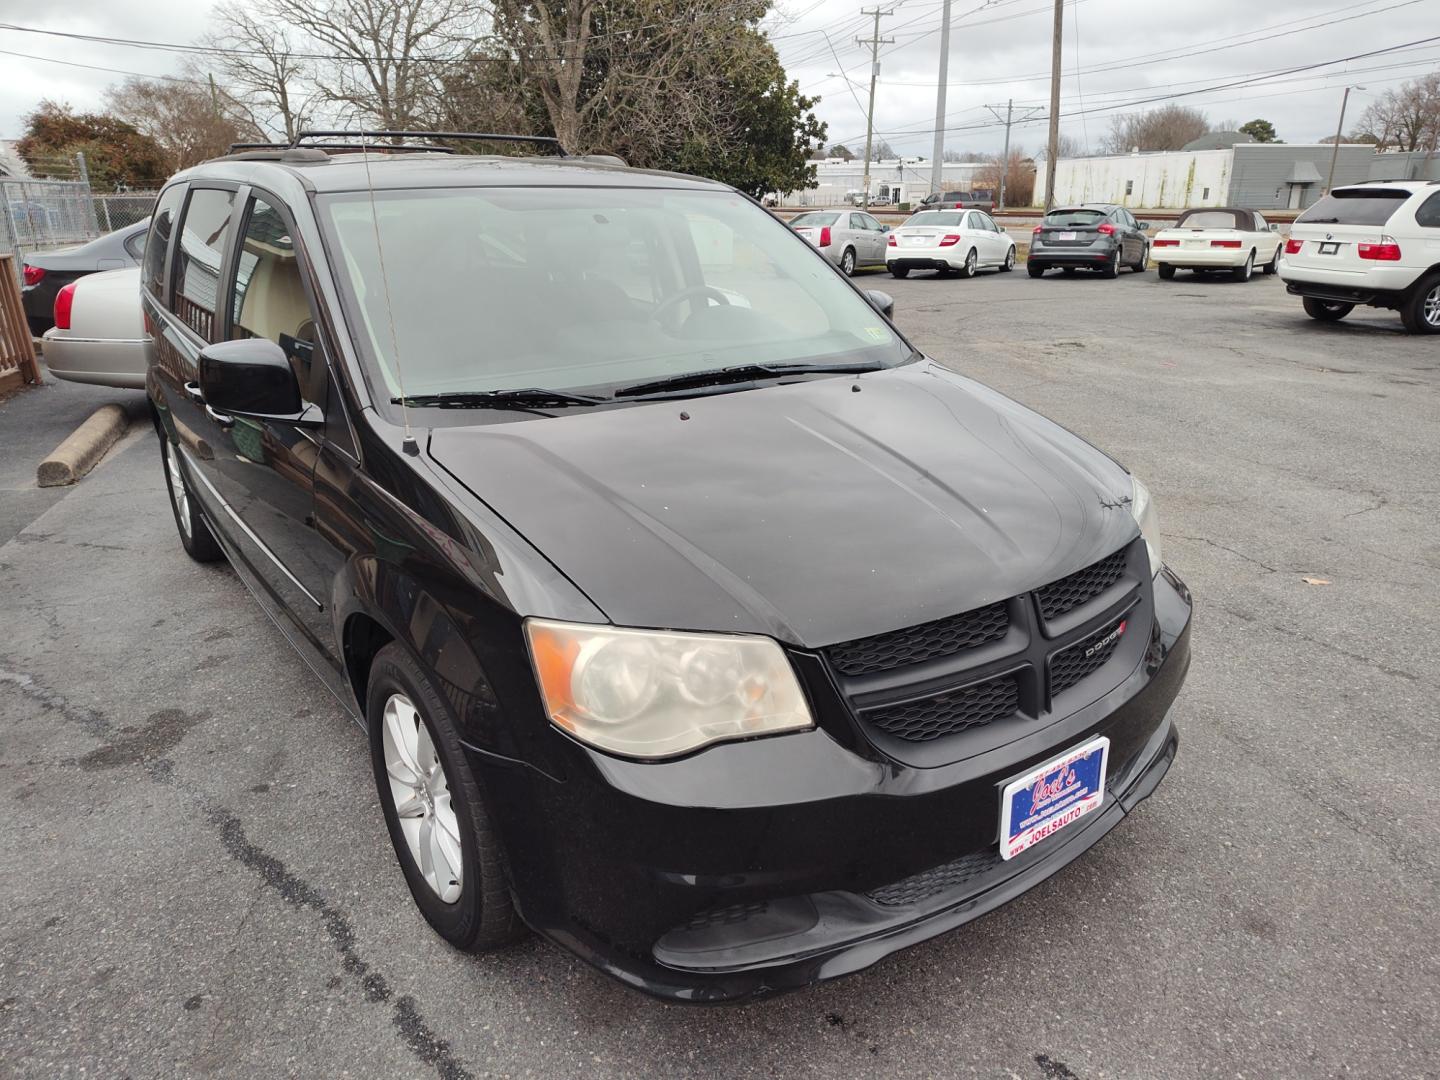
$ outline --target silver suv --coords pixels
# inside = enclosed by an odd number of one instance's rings
[[[1297,217],[1284,251],[1279,271],[1291,294],[1302,296],[1305,312],[1317,320],[1332,322],[1346,317],[1358,304],[1397,310],[1407,330],[1416,333],[1440,333],[1440,181],[1374,181],[1335,189]]]

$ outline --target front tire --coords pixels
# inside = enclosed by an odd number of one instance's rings
[[[853,277],[856,269],[856,255],[853,248],[846,248],[842,255],[840,266],[841,271],[848,277]]]
[[[1253,274],[1255,254],[1253,248],[1247,255],[1246,261],[1242,266],[1231,271],[1231,279],[1238,282],[1248,282],[1251,278]]]
[[[1174,279],[1176,275],[1176,269],[1174,265],[1170,264],[1161,263],[1157,265],[1157,272],[1160,279],[1168,281]]]
[[[1149,250],[1148,245],[1142,244],[1140,255],[1138,261],[1129,267],[1135,273],[1143,273],[1146,271],[1149,259]]]
[[[511,902],[508,878],[498,843],[448,706],[426,673],[405,648],[393,642],[378,651],[371,666],[366,707],[375,780],[393,846],[415,903],[435,931],[458,950],[479,951],[505,944],[524,932]]]
[[[1007,273],[1013,271],[1016,263],[1016,248],[1012,245],[1009,249],[1005,259],[1000,268],[1000,272]]]
[[[1346,317],[1354,308],[1353,304],[1342,302],[1328,301],[1312,297],[1303,297],[1303,308],[1310,317],[1323,322],[1337,322]]]
[[[223,560],[225,555],[200,513],[182,466],[178,451],[162,427],[159,431],[162,463],[173,515],[184,551],[196,562],[209,563]]]
[[[1440,275],[1432,275],[1419,283],[1402,307],[1400,312],[1403,325],[1409,332],[1419,334],[1440,334]]]

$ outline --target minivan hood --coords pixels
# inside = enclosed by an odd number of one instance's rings
[[[1130,486],[1126,471],[1081,439],[988,388],[926,361],[854,377],[828,377],[761,389],[519,421],[434,429],[428,438],[431,457],[528,539],[618,625],[764,633],[796,645],[817,647],[935,619],[1004,598],[1063,576],[1116,550],[1139,532],[1128,510]]]

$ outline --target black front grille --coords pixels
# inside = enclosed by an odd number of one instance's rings
[[[768,901],[756,901],[748,903],[741,903],[703,911],[691,917],[684,925],[684,930],[697,931],[719,926],[733,925],[744,922],[768,910]]]
[[[1056,619],[1094,598],[1119,581],[1125,569],[1128,549],[1121,550],[1079,571],[1035,590],[1043,617],[1048,621]]]
[[[1002,862],[998,849],[992,848],[967,855],[961,858],[866,893],[869,900],[884,906],[902,906],[919,902],[941,893],[955,890],[991,871]]]
[[[861,714],[871,725],[895,737],[914,742],[925,742],[1012,716],[1018,708],[1018,688],[1014,675],[1006,675],[968,687],[929,698],[885,707]]]
[[[832,646],[826,651],[835,669],[845,675],[854,676],[883,671],[961,652],[1005,637],[1009,623],[1006,605],[1002,602],[961,614],[898,630]]]
[[[1121,619],[1111,623],[1094,634],[1054,655],[1051,661],[1051,694],[1056,695],[1072,687],[1104,665],[1116,651],[1123,636],[1126,619]]]

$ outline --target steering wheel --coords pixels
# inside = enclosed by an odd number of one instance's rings
[[[662,316],[678,304],[688,299],[702,296],[715,299],[722,305],[728,306],[731,302],[729,296],[717,288],[707,285],[688,287],[663,300],[651,310],[649,318],[657,322],[662,321]]]

